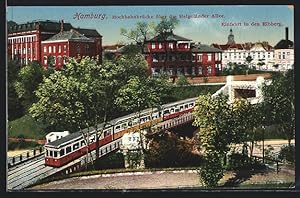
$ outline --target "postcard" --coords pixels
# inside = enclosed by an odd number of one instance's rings
[[[84,190],[114,191],[131,190],[210,190],[231,189],[238,190],[277,189],[290,190],[295,188],[295,101],[294,78],[294,5],[123,5],[87,6],[8,6],[6,10],[7,44],[7,94],[8,108],[7,139],[7,191],[43,191]]]

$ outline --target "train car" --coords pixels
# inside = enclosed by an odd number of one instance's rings
[[[84,155],[89,151],[95,150],[98,145],[99,148],[121,138],[125,133],[137,131],[140,128],[144,128],[151,125],[154,125],[159,122],[177,117],[181,115],[192,111],[195,104],[196,98],[188,99],[163,105],[162,105],[161,109],[154,108],[152,109],[150,108],[139,112],[140,118],[137,113],[133,113],[110,121],[103,130],[104,123],[97,125],[97,133],[100,137],[97,141],[96,133],[96,129],[92,127],[71,134],[61,138],[55,141],[47,143],[45,146],[45,165],[56,167],[62,166]],[[84,136],[83,134],[89,134]]]

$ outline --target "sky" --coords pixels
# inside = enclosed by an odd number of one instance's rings
[[[216,6],[202,5],[195,5],[191,6],[13,6],[7,7],[6,14],[7,20],[12,20],[18,23],[26,23],[35,20],[51,20],[58,21],[62,19],[66,22],[70,23],[75,27],[96,29],[103,37],[103,45],[110,45],[122,42],[129,42],[126,38],[120,35],[120,29],[123,28],[129,29],[134,27],[137,22],[142,21],[159,23],[159,16],[176,16],[179,20],[179,25],[175,28],[174,33],[183,37],[191,39],[195,42],[200,42],[204,44],[210,44],[215,43],[222,44],[226,44],[230,29],[232,28],[236,43],[250,42],[267,41],[273,46],[282,39],[285,39],[285,27],[289,27],[289,39],[294,41],[294,7],[286,5],[220,5]],[[123,15],[153,16],[153,19],[119,19]],[[97,16],[95,19],[78,17],[86,14],[92,14]],[[194,16],[191,18],[183,18],[180,16]],[[269,26],[263,25],[263,21],[269,23]],[[218,17],[213,19],[213,15]]]

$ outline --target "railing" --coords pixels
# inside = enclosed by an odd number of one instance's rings
[[[12,167],[26,161],[42,154],[44,154],[44,147],[40,147],[29,151],[21,153],[21,154],[11,157],[7,157],[8,168]]]

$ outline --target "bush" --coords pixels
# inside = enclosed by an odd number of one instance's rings
[[[14,142],[8,142],[8,150],[12,150],[27,149],[32,149],[40,146],[42,145],[37,144],[39,143],[33,142],[27,142],[23,140],[24,141]]]
[[[176,84],[180,86],[189,85],[190,84],[187,79],[184,75],[180,75],[176,83]]]
[[[45,131],[45,126],[35,121],[31,116],[27,115],[13,121],[9,121],[8,124],[8,137],[13,137],[17,138],[19,137],[31,139],[45,139],[46,132]]]
[[[122,153],[116,152],[115,152],[102,157],[96,161],[95,165],[96,169],[109,169],[124,168],[124,157]]]
[[[286,145],[288,146],[283,146],[280,151],[279,154],[278,159],[294,163],[295,161],[295,146],[291,145],[291,146]]]
[[[163,133],[164,134],[157,135],[152,139],[149,148],[145,153],[145,163],[146,167],[151,168],[156,168],[179,167],[187,167],[200,166],[204,159],[200,156],[192,153],[192,146],[185,143],[177,139],[179,138],[175,134],[171,134]]]
[[[222,164],[222,160],[219,155],[215,152],[211,153],[207,153],[209,154],[205,157],[205,162],[203,166],[199,169],[198,173],[200,177],[200,180],[205,186],[210,187],[216,187],[218,184],[219,180],[223,177],[224,173],[223,165]]]

